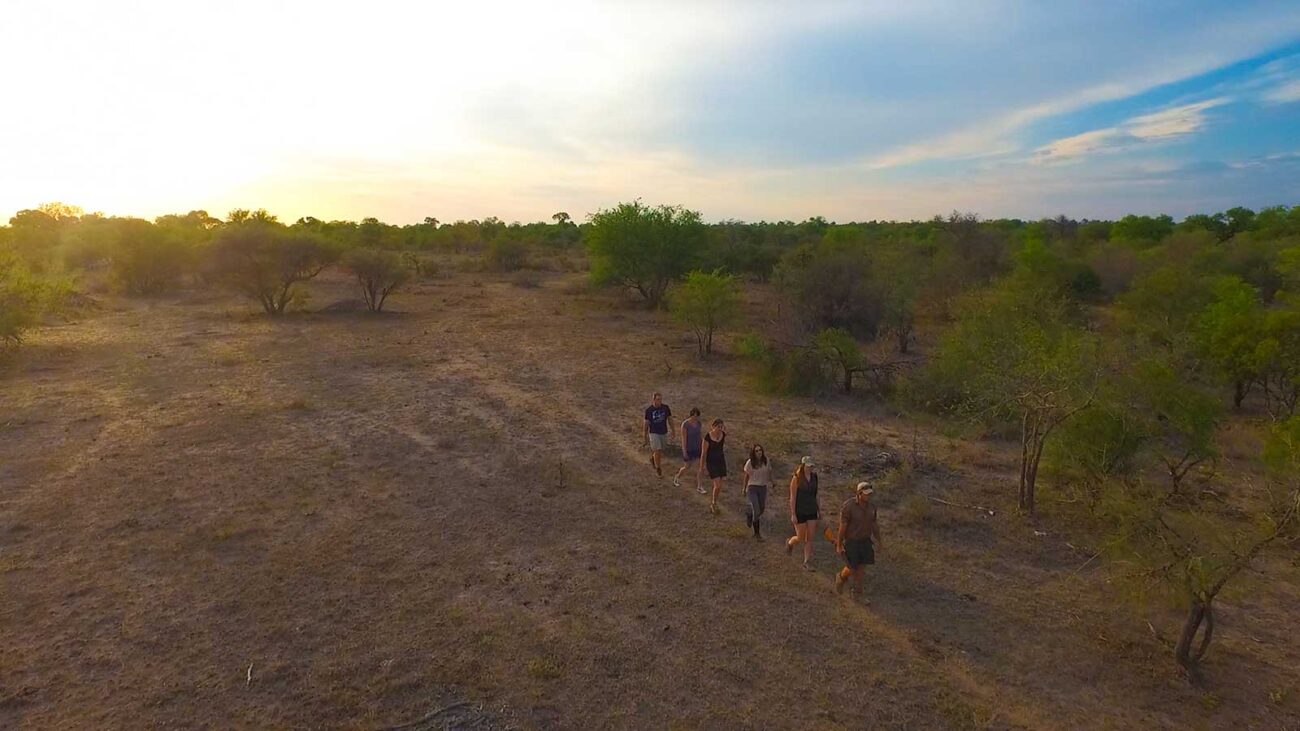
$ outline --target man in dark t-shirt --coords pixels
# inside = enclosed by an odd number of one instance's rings
[[[662,478],[662,453],[667,443],[668,439],[671,410],[667,405],[663,403],[661,393],[655,392],[652,398],[652,404],[645,408],[643,426],[643,441],[651,449],[650,463],[658,475]]]
[[[870,603],[862,595],[862,566],[873,564],[875,551],[882,546],[876,507],[871,500],[874,491],[870,483],[864,481],[857,485],[854,498],[845,502],[840,511],[840,520],[836,546],[837,552],[844,558],[846,565],[836,577],[835,586],[837,594],[842,591],[849,578],[853,578],[854,585],[851,591],[865,602]]]

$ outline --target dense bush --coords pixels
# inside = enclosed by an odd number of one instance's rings
[[[716,271],[711,273],[696,271],[690,273],[685,281],[671,290],[669,304],[672,315],[680,322],[690,327],[697,340],[698,355],[702,358],[713,353],[714,334],[718,329],[734,322],[740,314],[741,304],[738,284],[733,276]]]
[[[334,259],[333,253],[313,237],[290,233],[272,224],[252,222],[227,226],[219,232],[210,250],[212,271],[220,281],[258,302],[267,314],[276,315],[283,313],[290,303],[302,298],[297,285],[313,278]]]
[[[591,262],[591,277],[595,284],[614,284],[636,291],[653,308],[661,303],[670,284],[692,269],[701,257],[706,239],[706,230],[698,212],[675,206],[650,207],[634,201],[592,214],[587,235],[587,247]]]
[[[390,251],[362,248],[348,251],[343,255],[343,265],[355,278],[361,289],[368,310],[372,312],[381,312],[389,295],[408,280],[411,270],[401,255]]]
[[[805,246],[788,254],[778,266],[774,275],[774,281],[782,296],[794,307],[810,330],[815,331],[830,328],[843,329],[863,339],[874,339],[881,328],[884,309],[883,297],[872,276],[871,259],[867,252],[859,246],[824,242],[816,245]]]
[[[43,275],[34,273],[24,261],[12,250],[0,247],[0,347],[8,348],[19,344],[25,331],[37,323],[42,315],[56,310],[65,302],[71,288],[66,279],[49,274]]]
[[[764,392],[798,395],[806,395],[824,391],[828,385],[826,365],[822,354],[813,347],[797,347],[774,342],[757,335],[748,335],[738,340],[737,353],[749,363],[749,375],[756,387]]]
[[[486,255],[486,264],[495,271],[508,272],[515,271],[525,266],[528,252],[527,247],[521,240],[505,237],[500,237],[495,239],[488,244]]]
[[[157,295],[169,289],[193,266],[193,251],[181,241],[169,236],[167,230],[140,219],[123,219],[115,227],[115,239],[109,253],[113,275],[127,293],[138,295]]]

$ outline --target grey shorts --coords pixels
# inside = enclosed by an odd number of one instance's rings
[[[663,451],[667,443],[667,434],[661,434],[649,433],[649,440],[650,448],[654,451]]]

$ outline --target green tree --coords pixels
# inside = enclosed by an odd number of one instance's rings
[[[289,304],[301,297],[298,285],[315,277],[334,259],[333,253],[312,236],[289,233],[280,227],[265,223],[245,223],[224,227],[217,236],[210,251],[213,270],[219,279],[258,302],[267,314],[276,315],[283,313]]]
[[[1215,400],[1178,373],[1166,361],[1153,359],[1139,363],[1130,377],[1128,402],[1143,421],[1144,448],[1155,457],[1170,482],[1170,495],[1178,495],[1183,480],[1191,470],[1219,456],[1214,440],[1222,417],[1222,410]]]
[[[1263,336],[1256,347],[1252,360],[1269,414],[1275,420],[1283,420],[1296,413],[1297,406],[1300,402],[1300,302],[1288,298],[1285,306],[1270,310],[1264,317],[1262,332]]]
[[[699,356],[704,357],[713,353],[713,338],[717,330],[735,321],[740,314],[741,304],[739,287],[734,277],[717,271],[711,272],[694,271],[689,274],[684,282],[671,291],[669,299],[670,312],[680,322],[690,327],[695,335]]]
[[[922,282],[928,275],[919,245],[912,242],[905,242],[900,245],[883,248],[876,257],[873,277],[878,289],[881,308],[881,327],[895,338],[897,351],[902,354],[908,353],[914,334]]]
[[[1229,584],[1234,582],[1270,544],[1279,541],[1294,542],[1300,517],[1300,419],[1294,418],[1274,430],[1262,455],[1270,469],[1269,482],[1245,503],[1249,520],[1241,521],[1238,515],[1217,509],[1214,502],[1172,502],[1169,491],[1140,482],[1111,490],[1106,501],[1108,523],[1113,531],[1106,544],[1119,555],[1117,563],[1144,594],[1153,593],[1181,604],[1186,614],[1176,640],[1169,643],[1178,665],[1194,673],[1208,651],[1215,632],[1215,601]]]
[[[977,418],[1019,423],[1021,453],[1018,498],[1020,509],[1034,513],[1037,476],[1045,445],[1056,429],[1092,403],[1098,383],[1097,346],[1093,337],[1074,324],[1073,307],[1058,294],[1026,280],[1010,280],[968,298],[956,323],[942,338],[934,356],[921,374],[920,391],[951,410]]]
[[[1173,232],[1174,226],[1172,218],[1166,215],[1152,217],[1148,216],[1129,215],[1124,217],[1110,228],[1110,238],[1114,241],[1119,241],[1135,248],[1149,248],[1156,245],[1165,237]]]
[[[403,259],[398,253],[384,250],[360,248],[347,251],[343,258],[343,265],[355,278],[361,289],[368,310],[372,312],[381,312],[389,295],[408,280],[410,271]]]
[[[1210,367],[1217,378],[1233,388],[1233,407],[1239,409],[1258,377],[1256,350],[1263,338],[1264,310],[1256,290],[1235,277],[1225,277],[1216,282],[1213,288],[1214,299],[1199,316],[1195,326],[1198,353]]]
[[[615,284],[629,288],[640,294],[650,307],[659,307],[670,284],[692,269],[701,253],[706,239],[706,230],[698,212],[675,206],[650,207],[635,201],[621,204],[611,209],[601,210],[591,216],[586,242],[591,262],[591,277],[596,284]]]
[[[1158,269],[1136,280],[1131,288],[1119,301],[1118,315],[1122,325],[1145,342],[1158,347],[1170,354],[1181,354],[1189,352],[1193,345],[1194,323],[1201,313],[1213,300],[1212,280],[1199,274],[1186,264],[1172,264]]]
[[[819,332],[814,339],[814,347],[824,360],[830,365],[832,370],[838,377],[845,393],[851,393],[855,375],[862,371],[864,362],[860,347],[856,339],[848,331],[838,328],[831,328]]]

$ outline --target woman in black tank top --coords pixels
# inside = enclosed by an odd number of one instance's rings
[[[812,572],[810,563],[817,526],[820,516],[817,494],[819,485],[819,480],[812,458],[804,456],[790,481],[790,515],[796,534],[786,542],[787,554],[792,553],[795,545],[803,542],[804,548],[803,568]]]
[[[711,501],[709,509],[711,513],[718,514],[717,502],[727,475],[726,461],[724,452],[726,435],[723,419],[714,419],[709,430],[703,437],[703,452],[699,471],[702,476],[706,470],[712,483],[712,490]]]

